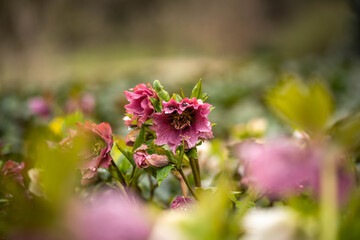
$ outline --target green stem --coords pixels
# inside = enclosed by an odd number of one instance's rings
[[[189,157],[190,167],[191,167],[194,178],[196,188],[197,187],[201,187],[201,182],[199,172],[197,166],[197,159],[193,157]]]
[[[116,171],[121,183],[125,189],[127,186],[127,185],[124,177],[118,168],[115,162],[113,161],[115,160],[111,160],[111,163],[114,168],[115,168],[115,172]]]
[[[181,167],[178,169],[178,170],[182,177],[185,182],[185,183],[187,186],[190,192],[195,199],[198,200],[198,199],[195,193],[191,187],[188,181],[188,180],[185,175]]]
[[[199,182],[199,186],[197,187],[201,187],[201,181],[200,168],[198,158],[195,158],[195,163],[197,171],[197,174]]]
[[[320,171],[321,181],[320,201],[321,205],[320,211],[321,221],[321,240],[337,240],[338,220],[338,216],[337,187],[336,162],[336,160],[330,157],[322,162],[322,167]]]

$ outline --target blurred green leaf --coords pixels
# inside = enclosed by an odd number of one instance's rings
[[[352,115],[343,119],[339,121],[331,127],[329,131],[335,141],[347,149],[351,151],[356,151],[354,152],[360,153],[360,113],[357,114],[353,115]]]
[[[172,169],[174,167],[171,165],[167,165],[169,166],[166,166],[158,170],[156,177],[159,187],[161,183],[165,178],[166,178]]]
[[[65,129],[70,128],[74,128],[78,122],[82,122],[84,121],[84,117],[82,113],[80,111],[76,111],[75,113],[68,115],[65,116],[64,121],[64,125]]]
[[[313,82],[312,84],[306,85],[293,77],[289,76],[278,86],[269,92],[267,96],[267,101],[271,108],[283,119],[294,127],[294,128],[304,130],[310,133],[318,132],[323,130],[333,110],[333,101],[326,89],[318,82]]]

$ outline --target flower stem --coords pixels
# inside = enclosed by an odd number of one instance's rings
[[[191,187],[188,181],[188,180],[185,175],[181,167],[179,168],[178,169],[178,170],[182,177],[190,192],[197,201],[198,199],[195,193]]]
[[[197,187],[201,187],[201,181],[200,168],[198,158],[195,158],[195,163],[197,171],[197,174],[199,182],[199,186]]]
[[[189,157],[189,160],[192,171],[194,178],[196,188],[197,187],[201,187],[200,170],[199,172],[198,166],[198,162],[197,158],[191,157]]]
[[[320,210],[321,222],[321,240],[336,240],[338,231],[338,216],[337,187],[336,160],[334,157],[329,157],[323,160],[322,167],[320,171],[321,181],[320,200],[321,206]]]
[[[115,160],[111,160],[111,163],[114,168],[115,168],[115,172],[116,171],[121,183],[125,189],[127,186],[127,184],[124,177],[118,168],[115,162],[113,161]]]

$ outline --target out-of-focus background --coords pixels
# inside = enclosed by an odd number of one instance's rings
[[[285,74],[295,74],[306,80],[316,78],[324,82],[334,95],[338,111],[336,116],[343,116],[359,107],[358,57],[360,34],[360,3],[356,0],[221,0],[176,1],[160,0],[103,0],[53,1],[0,0],[0,100],[0,136],[4,142],[14,142],[22,133],[21,126],[28,120],[27,98],[39,95],[49,103],[57,114],[66,112],[67,99],[71,98],[75,102],[85,95],[90,97],[95,106],[92,115],[95,119],[110,122],[114,129],[121,132],[124,127],[122,122],[123,106],[126,102],[123,91],[141,82],[151,82],[158,78],[168,89],[178,91],[181,87],[188,94],[195,82],[202,78],[205,91],[210,94],[209,102],[217,108],[210,118],[218,125],[213,129],[218,137],[228,136],[231,125],[266,115],[270,120],[270,131],[277,131],[278,125],[275,119],[269,116],[263,101],[264,93]]]
[[[341,55],[355,51],[357,46],[357,15],[358,1],[330,0],[303,1],[299,0],[223,0],[177,1],[155,0],[132,1],[126,0],[87,0],[73,1],[69,0],[53,1],[38,0],[34,1],[19,0],[11,1],[2,0],[0,9],[1,23],[0,41],[1,57],[1,79],[4,85],[17,83],[50,85],[72,79],[91,81],[125,78],[131,76],[144,77],[150,80],[155,78],[170,82],[177,81],[188,81],[227,72],[240,60],[254,53],[281,58],[295,59],[333,54]]]

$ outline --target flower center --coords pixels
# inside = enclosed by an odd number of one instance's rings
[[[185,128],[191,125],[191,121],[192,119],[191,115],[189,111],[185,111],[181,114],[178,114],[177,112],[172,115],[172,125],[173,125],[175,129],[180,130]]]
[[[102,149],[105,147],[104,144],[99,143],[95,143],[93,146],[93,151],[96,155],[100,155]]]

